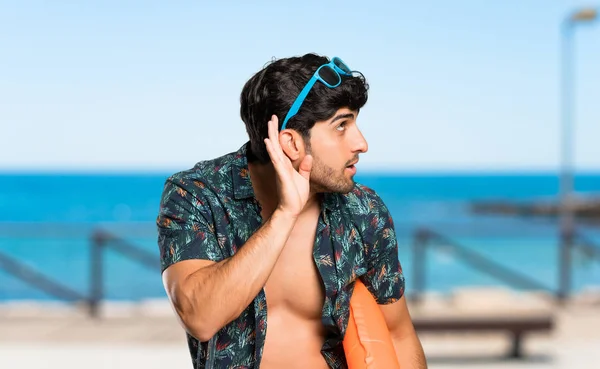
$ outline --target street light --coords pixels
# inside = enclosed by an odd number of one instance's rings
[[[597,15],[597,10],[595,9],[589,8],[587,9],[583,9],[575,13],[568,19],[572,22],[583,21],[592,21],[596,19]]]
[[[586,8],[573,13],[562,22],[562,86],[561,90],[562,100],[561,168],[560,189],[560,225],[561,243],[559,259],[560,266],[559,299],[564,300],[567,296],[570,286],[570,252],[573,241],[575,224],[572,193],[574,188],[573,169],[573,120],[574,104],[573,61],[574,55],[572,41],[575,28],[578,24],[591,23],[598,18],[596,9]]]

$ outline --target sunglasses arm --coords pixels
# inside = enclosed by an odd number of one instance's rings
[[[288,120],[297,114],[304,100],[318,79],[316,72],[302,90],[294,102],[287,114],[284,120],[282,125],[281,130],[285,130]]]

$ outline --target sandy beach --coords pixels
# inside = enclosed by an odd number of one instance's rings
[[[184,335],[166,300],[151,300],[134,303],[108,303],[103,306],[101,319],[89,319],[84,308],[60,304],[42,304],[23,301],[0,304],[0,368],[30,369],[51,368],[71,369],[84,367],[88,369],[113,368],[191,368]],[[467,290],[456,292],[450,297],[429,296],[421,306],[410,305],[413,317],[454,315],[462,317],[521,314],[551,313],[556,325],[550,333],[532,333],[524,338],[524,359],[510,359],[506,357],[511,342],[504,333],[474,333],[460,332],[420,334],[430,367],[435,369],[452,368],[593,368],[599,367],[593,362],[600,362],[600,302],[595,294],[575,299],[560,307],[545,296],[533,294],[523,295],[504,290]]]

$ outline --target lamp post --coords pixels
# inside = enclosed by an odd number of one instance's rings
[[[572,193],[574,188],[573,169],[573,130],[574,94],[573,81],[574,63],[573,36],[576,26],[583,23],[590,23],[596,20],[598,12],[594,9],[586,8],[572,14],[564,20],[561,26],[562,40],[561,56],[562,60],[561,103],[561,124],[562,128],[561,139],[561,163],[560,186],[560,249],[559,255],[560,271],[560,276],[558,298],[563,302],[568,296],[571,283],[571,249],[573,242],[575,227],[575,218],[573,210]]]

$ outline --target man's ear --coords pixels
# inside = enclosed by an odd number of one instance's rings
[[[297,131],[290,129],[286,129],[280,133],[279,137],[280,143],[282,150],[289,159],[293,162],[303,158],[306,154],[305,146],[305,142],[302,136]]]

